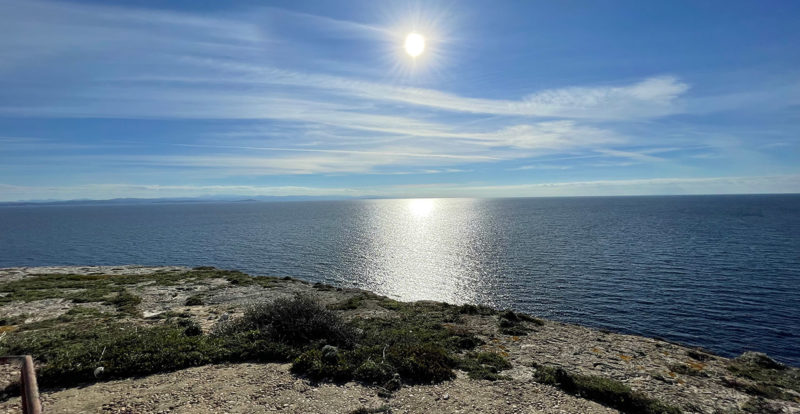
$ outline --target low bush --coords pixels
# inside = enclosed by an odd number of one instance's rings
[[[200,306],[204,305],[204,303],[202,295],[197,294],[188,297],[185,302],[185,306]]]
[[[246,310],[242,318],[222,325],[216,334],[221,335],[238,332],[256,331],[261,333],[263,337],[273,341],[298,346],[306,346],[314,342],[322,342],[344,347],[351,347],[355,343],[356,333],[352,326],[345,323],[337,314],[326,308],[308,296],[298,295],[294,297],[278,299],[272,303],[266,303],[254,305]]]
[[[310,353],[296,361],[294,371],[311,377],[342,378],[347,377],[340,369],[350,369],[349,377],[368,383],[382,383],[393,378],[398,373],[401,381],[407,383],[436,383],[455,377],[453,370],[458,367],[457,353],[464,349],[472,349],[482,342],[468,331],[454,329],[444,324],[459,318],[458,307],[434,302],[403,303],[387,299],[378,299],[378,304],[397,311],[397,317],[387,318],[356,319],[350,324],[360,332],[353,347],[339,353],[342,361],[334,365],[317,361],[317,353]]]
[[[382,384],[391,379],[397,368],[384,361],[379,362],[368,359],[364,361],[354,370],[353,375],[354,379],[361,381],[367,384]]]
[[[471,333],[452,324],[461,315],[458,307],[431,302],[410,304],[386,302],[397,308],[394,316],[388,318],[356,319],[347,324],[334,312],[305,295],[249,307],[242,317],[219,323],[211,334],[204,334],[200,326],[186,314],[166,313],[157,318],[143,319],[137,324],[88,308],[75,308],[61,317],[30,325],[31,329],[10,334],[0,344],[0,354],[30,354],[43,365],[38,373],[42,386],[73,386],[86,381],[94,381],[94,368],[104,367],[104,379],[130,377],[174,370],[211,363],[247,361],[293,361],[292,371],[316,381],[343,381],[354,379],[368,384],[407,383],[435,383],[453,378],[455,368],[465,369],[474,377],[497,379],[496,373],[508,368],[508,362],[497,354],[469,353],[463,358],[458,356],[465,350],[469,351],[482,342]],[[125,312],[134,312],[139,298],[122,290],[109,300]]]
[[[478,305],[466,304],[459,307],[457,311],[461,314],[476,315],[490,316],[497,313],[497,311],[489,307],[482,305]]]
[[[405,344],[392,347],[387,351],[387,361],[396,368],[403,381],[413,383],[437,383],[454,378],[455,374],[452,369],[457,366],[454,359],[449,354],[445,348],[437,344]]]
[[[363,295],[356,295],[349,298],[339,302],[329,305],[328,304],[328,309],[335,310],[352,310],[357,309],[363,305],[365,298]]]
[[[535,365],[534,379],[538,382],[556,386],[565,391],[616,409],[626,413],[657,414],[681,414],[681,409],[665,404],[642,393],[633,391],[625,385],[617,381],[597,376],[592,376],[572,374],[561,368]]]
[[[71,385],[93,379],[93,370],[102,365],[108,378],[119,378],[168,371],[210,363],[221,358],[225,352],[219,341],[209,341],[205,336],[187,336],[183,328],[174,326],[141,327],[128,324],[88,324],[84,321],[57,329],[46,329],[27,332],[7,338],[0,347],[0,354],[30,354],[39,362],[43,363],[38,375],[40,384],[44,386],[59,385]]]
[[[350,362],[341,353],[334,356],[333,360],[323,357],[322,351],[318,349],[312,349],[305,352],[295,359],[291,368],[291,372],[306,376],[309,380],[316,381],[328,380],[336,382],[345,382],[351,380],[353,376],[353,368]]]
[[[545,323],[541,320],[522,313],[517,313],[510,310],[506,310],[498,313],[498,326],[501,333],[506,335],[521,336],[527,335],[532,329],[525,325],[527,323],[532,324],[537,326],[541,326]]]
[[[490,352],[470,352],[465,357],[460,359],[458,364],[459,368],[467,372],[470,378],[477,379],[481,379],[493,381],[506,378],[498,373],[511,368],[511,364],[502,356],[496,353]]]
[[[111,299],[107,300],[106,303],[115,306],[119,312],[132,315],[139,315],[138,306],[142,301],[141,297],[134,295],[124,289]]]

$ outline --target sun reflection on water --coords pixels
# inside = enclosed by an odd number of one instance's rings
[[[376,200],[365,223],[369,231],[365,240],[366,253],[363,258],[361,279],[362,285],[371,290],[404,300],[436,300],[454,303],[477,302],[487,298],[494,272],[487,269],[487,243],[491,244],[480,213],[480,200],[426,199],[405,200]]]
[[[434,209],[436,201],[433,199],[413,199],[408,201],[408,208],[412,215],[417,218],[424,218],[430,216]]]

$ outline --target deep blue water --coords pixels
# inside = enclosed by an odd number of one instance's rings
[[[54,265],[211,265],[261,275],[286,275],[343,286],[356,286],[406,300],[426,299],[478,303],[521,310],[547,318],[663,338],[703,347],[731,357],[747,350],[761,350],[785,362],[800,366],[800,195],[708,196],[512,199],[369,200],[324,202],[247,203],[0,207],[0,267]]]

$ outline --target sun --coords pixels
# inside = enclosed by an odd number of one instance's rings
[[[407,54],[414,58],[415,58],[422,54],[425,49],[425,39],[422,35],[412,32],[407,35],[405,39],[404,48]]]

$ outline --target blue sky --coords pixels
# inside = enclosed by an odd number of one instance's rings
[[[270,195],[418,197],[457,196],[477,197],[800,192],[800,2],[673,1],[377,2],[239,2],[151,1],[105,2],[0,0],[0,201],[124,197],[188,197],[212,195]],[[412,30],[426,37],[426,50],[416,59],[403,52],[403,40]]]

